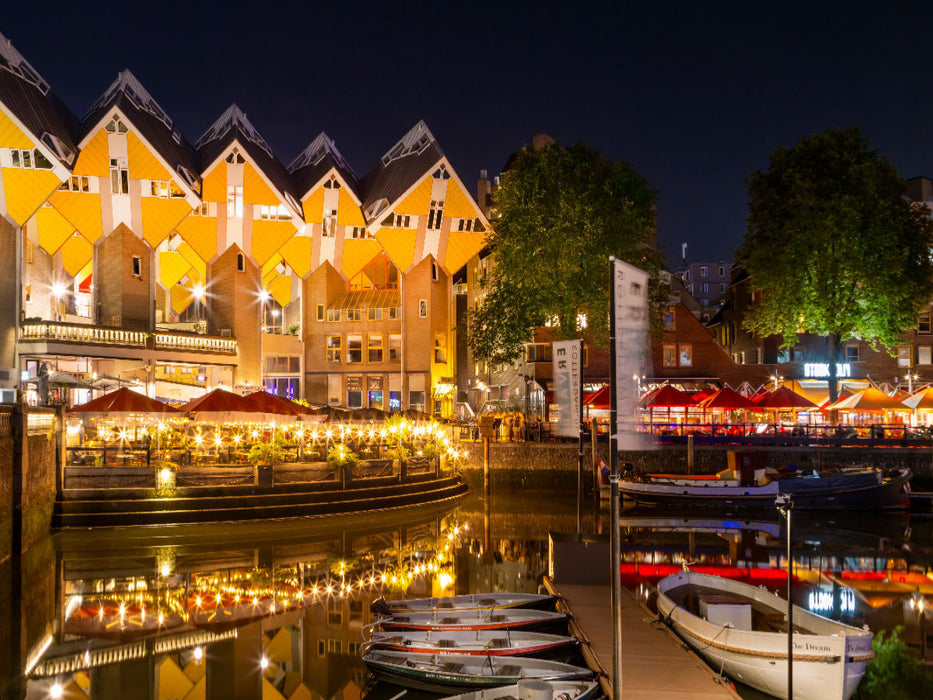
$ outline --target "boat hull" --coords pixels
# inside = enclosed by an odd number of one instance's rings
[[[911,475],[908,469],[880,480],[856,479],[830,476],[812,479],[800,477],[772,481],[761,486],[720,485],[716,480],[704,480],[691,484],[689,480],[672,475],[667,478],[650,478],[646,481],[624,480],[620,482],[620,492],[640,504],[696,508],[708,508],[773,509],[775,498],[780,495],[788,494],[792,497],[795,509],[818,510],[856,510],[907,509],[910,502],[909,482]]]
[[[787,633],[746,630],[711,623],[676,604],[667,593],[685,587],[695,587],[740,596],[779,613],[783,600],[763,589],[686,570],[659,582],[658,611],[678,635],[714,668],[733,679],[780,698],[787,698]],[[795,606],[795,629],[812,629],[812,634],[794,633],[793,697],[799,700],[848,700],[854,692],[872,655],[870,632],[832,621]]]
[[[375,601],[370,605],[374,611],[380,612],[384,609],[394,614],[401,614],[413,612],[425,612],[437,610],[477,610],[500,609],[520,609],[553,610],[557,599],[550,595],[514,593],[492,593],[490,594],[475,594],[430,598],[402,600]]]
[[[569,659],[580,645],[576,637],[529,632],[497,631],[480,632],[448,632],[444,633],[424,632],[395,633],[389,632],[377,632],[365,643],[367,648],[385,649],[394,651],[421,654],[495,656],[527,656],[563,660]]]
[[[376,623],[382,629],[388,631],[422,631],[455,632],[506,630],[562,631],[566,629],[567,618],[565,614],[543,611],[517,610],[498,610],[496,611],[453,611],[433,613],[413,613],[381,618]]]

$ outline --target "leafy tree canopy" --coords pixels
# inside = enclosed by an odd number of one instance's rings
[[[833,130],[800,140],[793,148],[777,148],[771,155],[768,171],[756,171],[747,178],[749,198],[748,228],[737,258],[750,275],[752,290],[762,290],[760,303],[751,307],[744,322],[747,329],[761,337],[779,333],[788,347],[794,344],[799,331],[826,336],[829,342],[830,394],[835,399],[835,354],[840,341],[858,339],[890,347],[896,345],[902,333],[915,324],[917,313],[933,298],[933,282],[930,249],[932,229],[929,210],[904,198],[905,184],[892,163],[870,147],[867,139],[855,128]]]
[[[538,150],[527,149],[518,154],[495,195],[490,270],[486,296],[469,321],[469,343],[474,355],[490,362],[507,362],[516,358],[536,327],[551,322],[560,338],[580,337],[583,317],[594,343],[606,347],[608,338],[609,255],[656,273],[660,259],[654,247],[656,193],[629,162],[609,160],[595,150],[579,144],[569,148],[550,144]]]

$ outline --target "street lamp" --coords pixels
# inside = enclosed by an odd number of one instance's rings
[[[791,494],[779,494],[775,500],[775,506],[781,515],[787,519],[787,607],[788,639],[788,665],[787,696],[788,700],[792,700],[793,696],[793,579],[792,546],[791,514],[793,506]]]
[[[908,394],[911,395],[913,394],[912,385],[914,379],[918,379],[919,376],[910,372],[909,371],[905,377],[908,383]]]
[[[770,377],[771,381],[772,379],[774,383],[774,391],[776,391],[779,387],[779,382],[783,380],[783,377],[779,375],[775,374]]]

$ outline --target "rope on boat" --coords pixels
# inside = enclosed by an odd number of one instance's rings
[[[748,655],[762,658],[785,659],[789,655],[785,652],[773,652],[755,651],[715,642],[716,637],[727,627],[722,627],[719,633],[710,641],[705,643],[704,649],[711,647],[734,653]],[[815,655],[808,655],[793,653],[793,661],[825,663],[835,663],[841,660],[841,656]],[[850,661],[855,662],[867,661],[875,657],[874,651],[862,655],[850,657]],[[681,629],[680,632],[700,642],[704,642],[704,640],[685,629]]]

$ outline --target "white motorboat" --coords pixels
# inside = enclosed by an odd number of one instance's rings
[[[738,681],[779,698],[788,698],[788,655],[787,602],[770,591],[733,580],[685,570],[661,580],[658,585],[658,610],[664,621],[715,669]],[[848,700],[864,674],[867,663],[873,656],[871,645],[873,634],[866,628],[857,628],[816,615],[795,605],[793,613],[793,697],[797,700]]]

